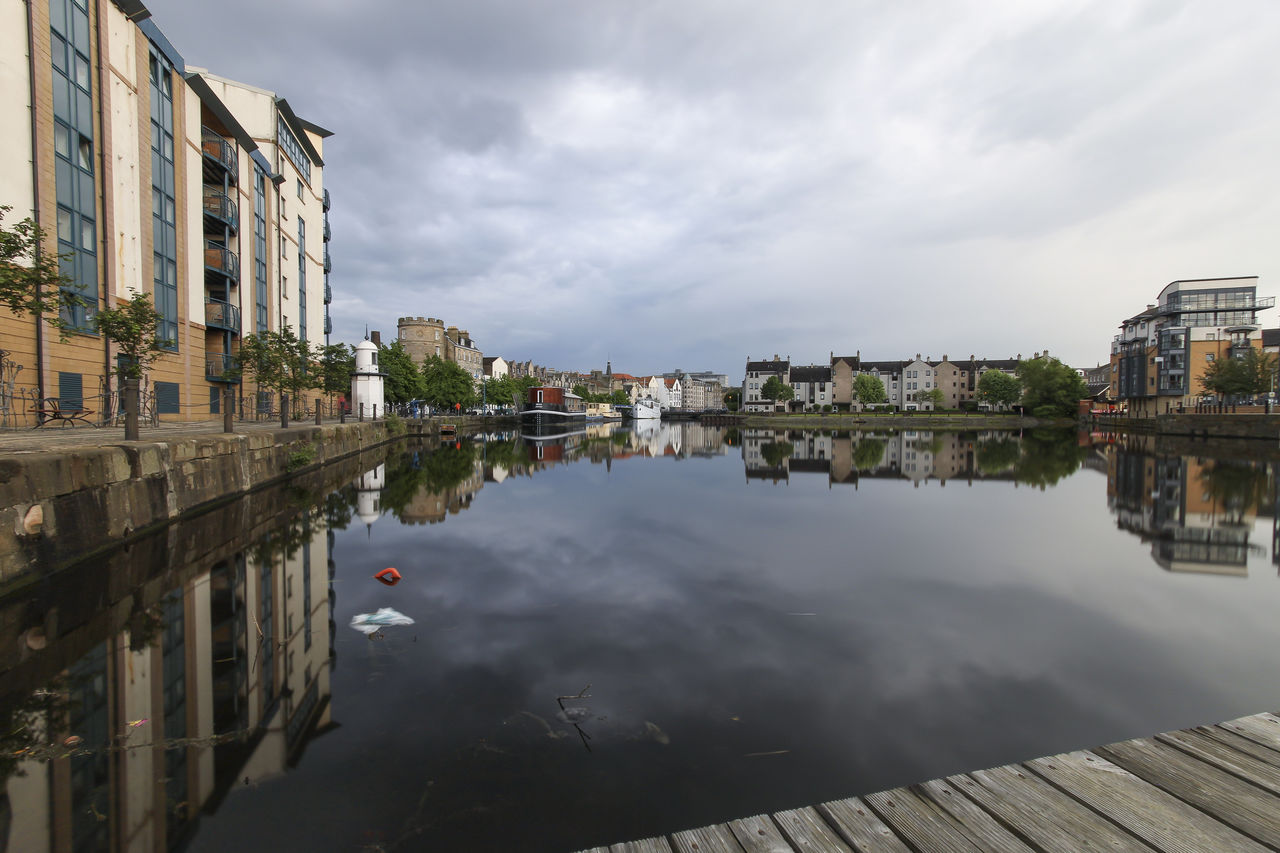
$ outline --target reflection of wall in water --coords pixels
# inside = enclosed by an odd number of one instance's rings
[[[31,851],[78,850],[164,850],[177,846],[200,809],[214,809],[236,784],[254,783],[283,773],[313,735],[327,728],[331,643],[329,536],[319,523],[305,518],[275,541],[293,546],[252,549],[220,562],[166,594],[146,619],[102,639],[62,675],[70,708],[65,729],[53,732],[55,742],[74,734],[89,754],[25,763],[4,784],[13,811],[8,839],[0,839],[0,849]],[[244,737],[213,746],[217,734],[241,733]],[[162,739],[183,745],[164,749]]]

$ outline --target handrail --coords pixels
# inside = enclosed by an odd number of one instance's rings
[[[205,249],[205,267],[222,273],[235,281],[239,280],[240,270],[238,256],[226,247],[208,240]]]
[[[238,207],[235,201],[225,194],[215,189],[205,188],[203,194],[203,208],[205,212],[234,227],[238,227]]]
[[[234,372],[237,365],[234,354],[212,353],[206,353],[206,379],[231,382],[237,381],[238,377]]]
[[[201,148],[204,156],[220,164],[234,176],[236,169],[235,149],[231,142],[220,134],[206,126],[202,126],[201,131],[202,141]]]
[[[206,325],[224,329],[239,334],[241,329],[241,313],[239,307],[223,300],[206,298],[205,309]]]

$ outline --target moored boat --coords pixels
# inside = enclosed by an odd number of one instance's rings
[[[586,419],[586,409],[582,398],[563,388],[547,386],[541,386],[528,389],[525,405],[520,414],[522,422],[527,425],[539,426],[560,423],[569,423],[584,424]]]
[[[636,400],[632,409],[632,417],[637,420],[660,419],[661,415],[661,409],[659,403],[651,398],[646,397]]]

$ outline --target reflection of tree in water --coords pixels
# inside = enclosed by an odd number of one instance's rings
[[[886,443],[883,439],[869,438],[863,438],[858,441],[853,450],[852,455],[853,465],[859,470],[868,470],[878,466],[885,455]]]
[[[1242,461],[1218,461],[1214,465],[1203,470],[1201,474],[1202,484],[1217,504],[1219,509],[1231,519],[1238,523],[1248,511],[1259,505],[1266,499],[1268,480],[1265,464]]]
[[[1087,448],[1080,446],[1073,430],[1044,430],[1030,430],[1022,438],[1022,455],[1014,470],[1016,481],[1045,489],[1077,471],[1087,454]]]
[[[794,451],[793,445],[786,441],[771,441],[761,445],[760,451],[763,459],[770,467],[780,467],[783,463]]]
[[[470,441],[446,445],[431,452],[424,448],[408,452],[395,460],[387,459],[386,485],[381,494],[381,505],[399,519],[405,509],[422,490],[438,495],[463,483],[474,473],[476,447]]]
[[[981,472],[987,474],[995,474],[1014,467],[1019,462],[1022,451],[1020,442],[1014,436],[1004,436],[982,442],[978,446],[976,452],[976,465]]]
[[[13,697],[0,703],[0,790],[4,781],[14,774],[24,775],[19,766],[21,762],[37,757],[47,750],[59,750],[60,755],[68,753],[72,750],[54,741],[54,736],[65,728],[69,705],[66,695],[66,685],[62,680],[58,680],[24,698]]]

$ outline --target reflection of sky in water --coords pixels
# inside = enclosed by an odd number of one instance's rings
[[[824,475],[796,475],[778,485],[744,481],[741,461],[731,456],[698,460],[629,459],[607,468],[582,462],[486,485],[469,509],[433,526],[400,526],[391,516],[337,534],[337,624],[390,605],[416,620],[375,642],[340,626],[332,714],[342,728],[313,743],[295,773],[228,801],[195,840],[197,849],[219,849],[232,838],[245,849],[343,849],[404,839],[405,849],[511,849],[573,849],[895,786],[961,771],[1275,708],[1280,670],[1273,654],[1280,582],[1265,555],[1252,555],[1247,579],[1169,573],[1152,563],[1149,545],[1118,529],[1107,509],[1106,478],[1086,469],[1045,492],[1004,482],[929,484],[877,480],[830,488]],[[556,698],[589,685],[591,753],[556,715]],[[405,580],[390,590],[369,577],[384,566],[398,566]],[[271,819],[300,809],[327,817],[312,827]],[[1251,540],[1266,544],[1270,531],[1261,523]],[[261,828],[245,838],[246,820]]]

